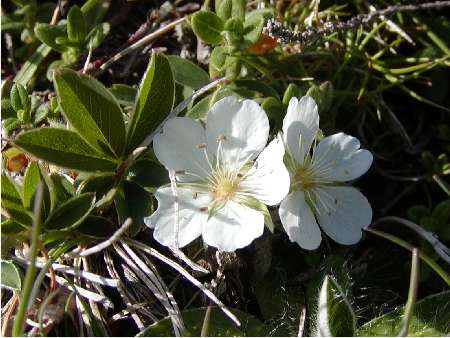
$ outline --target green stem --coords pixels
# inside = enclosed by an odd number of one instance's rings
[[[449,196],[450,196],[450,187],[446,182],[442,180],[440,176],[436,174],[435,173],[432,177],[435,181],[445,193]]]
[[[209,328],[212,307],[211,305],[207,307],[205,314],[204,320],[202,325],[200,337],[204,337],[208,336]]]
[[[365,231],[369,232],[373,234],[386,239],[412,252],[414,248],[411,244],[395,236],[386,233],[381,231],[376,230],[369,228],[365,228]],[[450,286],[450,275],[444,270],[432,259],[424,253],[420,252],[419,257],[431,268]]]
[[[420,277],[419,268],[419,259],[420,251],[415,247],[412,252],[412,261],[410,279],[410,283],[408,297],[404,312],[402,328],[398,336],[404,337],[408,335],[409,326],[413,313],[414,308],[417,298],[417,293],[419,282],[419,275]]]
[[[39,237],[41,226],[41,213],[43,198],[43,185],[41,181],[38,186],[34,204],[34,209],[33,227],[31,235],[31,243],[29,259],[30,263],[27,269],[20,299],[20,303],[13,326],[12,335],[15,336],[22,336],[25,324],[30,295],[33,287],[36,269],[35,264],[38,249]]]

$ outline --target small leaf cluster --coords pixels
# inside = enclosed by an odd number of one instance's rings
[[[215,1],[215,13],[211,11],[203,10],[194,14],[191,20],[192,28],[197,37],[206,43],[216,45],[211,54],[209,66],[209,72],[211,77],[217,77],[226,75],[232,78],[237,77],[241,70],[242,65],[239,56],[260,39],[265,19],[270,14],[270,10],[256,10],[246,14],[244,0],[222,0],[220,1]]]
[[[75,64],[84,52],[97,48],[103,41],[109,32],[111,26],[106,22],[100,23],[94,26],[85,19],[86,10],[75,5],[69,9],[67,16],[67,20],[60,21],[58,25],[53,25],[45,23],[40,23],[35,26],[34,30],[36,35],[39,40],[48,46],[53,50],[61,54],[61,60],[55,61],[50,65],[49,70],[62,66],[69,66]]]
[[[4,81],[2,88],[1,98],[2,118],[2,127],[8,135],[19,128],[28,129],[37,126],[45,121],[47,117],[57,115],[57,104],[56,99],[52,99],[47,103],[43,103],[39,97],[35,95],[29,95],[26,88],[22,85],[18,83],[13,83],[10,81]]]
[[[21,41],[26,44],[30,44],[37,41],[34,31],[36,24],[43,22],[49,22],[56,5],[55,3],[49,2],[38,3],[36,0],[11,0],[17,8],[11,13],[7,13],[2,10],[1,21],[1,28],[2,32],[6,32],[14,34],[20,33]]]

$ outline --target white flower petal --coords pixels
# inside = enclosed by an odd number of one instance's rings
[[[219,154],[220,160],[228,170],[233,170],[238,169],[246,162],[250,159],[254,159],[263,149],[267,142],[269,131],[269,122],[267,116],[264,111],[255,101],[247,100],[240,102],[234,97],[230,96],[222,99],[215,103],[208,114],[206,122],[206,135],[209,153],[216,156],[219,144],[218,137],[225,137],[221,144],[221,149]]]
[[[154,136],[153,145],[155,154],[158,159],[168,170],[181,171],[187,171],[206,178],[207,174],[211,171],[207,161],[204,149],[201,149],[197,146],[206,142],[204,129],[200,123],[188,118],[182,117],[176,117],[166,122],[163,128],[163,132]],[[183,181],[197,181],[199,177],[194,177],[190,175],[177,175],[177,178]]]
[[[285,230],[288,235],[290,240],[299,244],[303,249],[312,250],[318,248],[321,242],[321,233],[311,209],[307,203],[303,192],[295,192],[287,197],[281,204],[279,210],[280,219]]]
[[[283,121],[283,129],[284,141],[286,144],[288,151],[300,165],[302,164],[311,147],[313,141],[319,129],[319,119],[318,108],[314,100],[309,96],[304,96],[298,102],[298,99],[294,97],[290,100],[286,115]]]
[[[223,251],[232,251],[247,246],[256,238],[262,235],[264,230],[264,217],[262,213],[255,210],[239,204],[233,201],[228,201],[225,206],[209,219],[204,225],[202,234],[204,242]]]
[[[343,133],[339,133],[323,138],[314,151],[313,160],[312,165],[321,178],[332,181],[347,181],[355,179],[364,174],[370,167],[373,160],[373,156],[368,150],[360,149],[360,141],[356,138]]]
[[[250,169],[245,178],[240,184],[241,191],[252,194],[256,198],[267,205],[275,205],[281,202],[284,197],[289,193],[290,181],[289,173],[285,166],[283,161],[284,151],[284,147],[282,142],[280,139],[276,138],[262,151],[252,168]]]
[[[211,199],[207,194],[196,194],[189,189],[177,188],[178,202],[178,245],[180,248],[185,246],[201,235],[203,225],[207,218],[207,211],[200,211],[200,208],[207,207]],[[176,230],[175,219],[175,200],[170,187],[157,189],[155,196],[158,201],[158,208],[152,215],[144,219],[145,224],[151,228],[155,228],[154,233],[154,238],[160,243],[166,246],[170,246],[175,244],[175,234]]]
[[[336,187],[325,187],[313,189],[317,198],[316,202],[317,214],[316,216],[320,225],[327,235],[337,242],[342,244],[349,245],[357,243],[361,239],[362,233],[361,229],[371,223],[372,217],[372,209],[366,197],[355,188],[342,186]]]

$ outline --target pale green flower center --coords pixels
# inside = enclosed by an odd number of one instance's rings
[[[216,176],[209,186],[215,201],[221,202],[225,202],[232,199],[236,194],[239,190],[240,184],[240,178],[236,175],[232,173],[221,175]]]
[[[294,173],[292,181],[293,181],[292,186],[295,191],[305,191],[310,189],[316,185],[317,184],[312,170],[307,166],[299,166],[295,169]]]

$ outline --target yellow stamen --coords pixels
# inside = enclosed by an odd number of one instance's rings
[[[293,179],[293,188],[298,191],[305,191],[309,189],[315,185],[314,178],[312,173],[309,169],[308,167],[298,167],[295,172]]]

